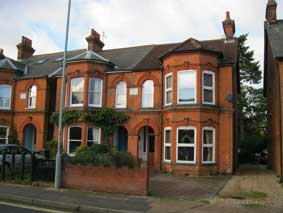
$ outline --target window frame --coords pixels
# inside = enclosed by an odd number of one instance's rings
[[[74,153],[70,153],[70,130],[72,128],[80,128],[81,130],[81,140],[71,140],[72,141],[76,142],[80,141],[82,145],[83,132],[83,128],[80,126],[70,126],[68,127],[68,131],[67,146],[67,154],[70,156],[74,156]]]
[[[173,139],[172,132],[172,127],[165,127],[164,130],[164,156],[163,161],[166,162],[170,163],[172,159],[172,153],[171,155],[172,149],[172,137]],[[166,131],[171,131],[171,143],[166,143]],[[165,158],[165,153],[166,147],[170,147],[170,160]]]
[[[154,81],[150,79],[148,79],[144,81],[142,85],[142,93],[141,97],[142,99],[141,103],[142,102],[141,104],[142,108],[154,108]],[[152,82],[152,95],[151,93],[152,97],[151,99],[151,103],[150,107],[148,104],[148,106],[144,105],[144,84],[147,82],[150,81]]]
[[[194,164],[196,163],[197,145],[197,128],[192,126],[180,126],[182,127],[177,127],[176,134],[176,163],[187,164]],[[194,144],[183,144],[179,145],[178,138],[179,134],[179,130],[194,130]],[[194,147],[194,160],[192,161],[188,161],[178,160],[178,148],[181,147]]]
[[[9,144],[9,126],[0,125],[0,128],[6,128],[6,137],[4,138],[0,138],[2,141],[2,139],[7,141],[6,142],[5,144]]]
[[[101,143],[101,128],[94,126],[88,126],[86,129],[86,146],[88,144],[89,140],[88,139],[88,129],[92,129],[95,128],[99,130],[98,132],[99,136],[98,139],[98,143],[97,144],[102,144]],[[94,144],[96,144],[96,143],[93,142],[93,141],[89,141],[91,142]]]
[[[123,109],[127,108],[127,82],[125,81],[120,81],[116,84],[115,99],[115,108],[119,109]],[[118,94],[118,90],[117,87],[121,84],[123,84],[121,83],[125,84],[125,104],[123,105],[118,105],[118,96],[121,96],[121,94]]]
[[[72,78],[70,81],[70,98],[69,96],[70,102],[69,100],[70,107],[82,107],[84,105],[84,94],[83,96],[83,103],[76,104],[72,104],[72,96],[73,92],[72,90],[73,80],[78,79],[84,80],[83,81],[83,89],[82,93],[83,91],[83,95],[85,91],[85,79],[83,77],[79,77],[77,78]]]
[[[202,163],[205,164],[214,164],[216,161],[215,162],[216,146],[216,129],[213,127],[203,127],[202,130]],[[204,144],[204,131],[207,130],[214,132],[213,133],[213,144]],[[213,160],[211,161],[204,161],[204,150],[205,146],[207,148],[213,148]]]
[[[89,78],[89,80],[88,85],[89,83],[88,90],[88,106],[93,107],[102,107],[102,95],[103,91],[102,93],[103,87],[103,79],[97,78]],[[95,93],[99,93],[98,92],[94,90],[92,92],[90,89],[90,84],[91,80],[99,80],[101,81],[100,92],[100,96],[99,100],[100,104],[90,104],[90,95],[93,94],[93,97],[94,95],[95,97]],[[94,100],[94,96],[93,98],[93,100]]]
[[[37,88],[38,88],[37,86],[33,84],[33,85],[30,86],[28,90],[28,104],[27,109],[36,109],[37,97]],[[32,87],[35,87],[36,89],[35,93],[35,97],[31,97],[31,91]],[[33,106],[31,106],[32,103],[31,98],[34,99],[35,99],[35,105]]]
[[[197,71],[195,70],[182,70],[177,72],[177,104],[181,105],[186,104],[196,104],[197,102],[197,90],[198,86],[197,79]],[[189,72],[187,73],[191,72],[194,73],[195,77],[195,86],[194,101],[192,101],[180,102],[179,98],[180,92],[179,93],[180,85],[180,74],[185,73]]]
[[[165,106],[169,106],[172,105],[173,101],[173,76],[172,72],[165,75],[165,88],[164,86],[165,90],[165,97],[164,95],[165,102]],[[167,92],[171,92],[170,91],[172,92],[171,102],[169,103],[167,103]],[[171,88],[168,89],[166,86],[167,86],[167,78],[170,77],[171,75],[171,82],[172,80],[171,84]]]
[[[9,87],[10,91],[9,98],[9,106],[8,107],[0,106],[0,110],[10,110],[11,108],[11,103],[12,99],[11,101],[12,95],[12,86],[8,84],[0,84],[0,88],[1,86],[4,87]]]
[[[202,103],[204,104],[211,105],[215,105],[215,73],[213,71],[209,71],[205,70],[202,73]],[[205,102],[204,99],[204,91],[205,89],[210,90],[212,90],[213,94],[213,101],[211,102]],[[204,76],[205,74],[209,74],[212,75],[212,81],[213,85],[212,87],[208,86],[205,86],[204,83]]]

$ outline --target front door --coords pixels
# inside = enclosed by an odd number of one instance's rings
[[[31,151],[34,151],[34,145],[36,141],[36,130],[34,126],[32,125],[28,125],[27,127],[26,125],[25,132],[25,137],[24,142],[25,142],[24,144],[27,149]]]
[[[147,162],[148,166],[153,166],[154,158],[154,132],[152,128],[150,127],[143,127],[140,132],[139,137],[139,159],[140,159]]]

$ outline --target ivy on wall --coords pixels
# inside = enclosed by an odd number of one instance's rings
[[[84,112],[73,110],[64,110],[63,113],[62,118],[62,122],[63,126],[71,124],[75,122],[90,122],[95,124],[96,126],[101,128],[104,138],[105,143],[109,145],[109,138],[114,134],[114,130],[117,125],[121,124],[130,118],[129,117],[129,116],[122,112],[118,112],[110,108],[102,108],[101,110],[94,112]],[[59,113],[54,113],[51,117],[51,122],[56,124],[58,126],[59,117]]]

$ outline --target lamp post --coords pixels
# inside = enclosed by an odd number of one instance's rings
[[[61,171],[62,165],[61,167],[62,161],[62,144],[63,139],[62,122],[62,116],[65,100],[65,83],[66,63],[66,56],[68,44],[69,23],[70,18],[71,0],[68,0],[68,4],[67,21],[66,27],[65,44],[64,54],[63,63],[62,79],[61,88],[60,107],[59,117],[59,121],[58,138],[58,142],[56,158],[55,178],[55,189],[59,189],[61,186],[61,177],[62,179]]]

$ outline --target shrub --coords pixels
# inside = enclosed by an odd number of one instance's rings
[[[127,166],[130,168],[134,168],[135,164],[135,160],[133,158],[130,153],[120,152],[113,148],[111,149],[109,146],[100,144],[93,144],[92,146],[88,147],[84,145],[81,146],[77,148],[76,152],[74,157],[65,157],[66,162],[76,165],[76,164],[87,165],[99,166],[101,165],[106,167],[112,165],[118,167]]]
[[[57,140],[56,140],[52,139],[54,140],[47,141],[47,148],[50,152],[50,158],[51,160],[55,160],[56,159],[57,147],[58,143]]]

